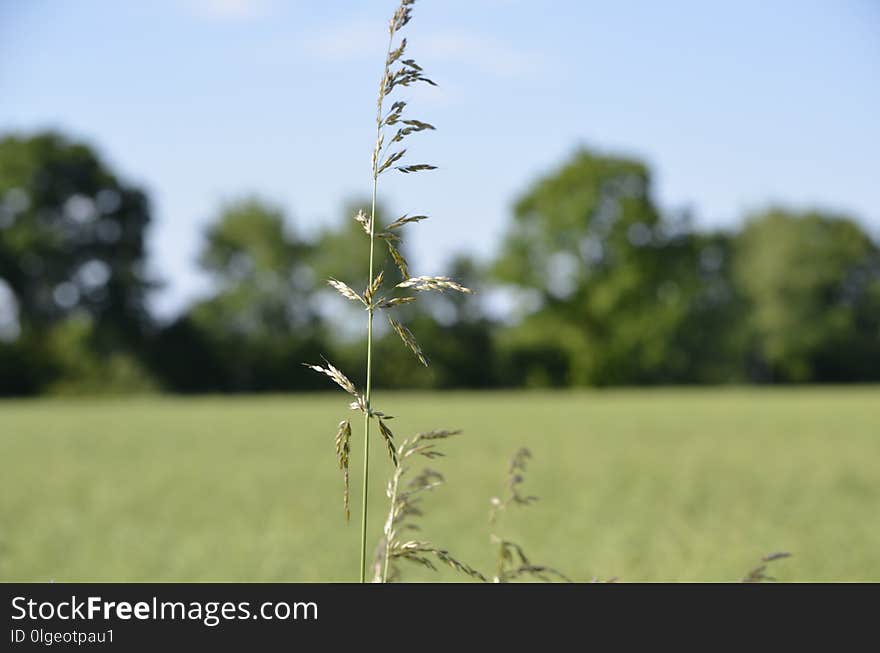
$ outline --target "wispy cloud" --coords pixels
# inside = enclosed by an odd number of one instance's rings
[[[542,68],[547,67],[546,57],[537,53],[525,51],[502,40],[487,35],[464,31],[447,31],[428,32],[418,39],[417,49],[419,57],[436,61],[471,67],[484,73],[503,78],[535,76]],[[382,35],[386,29],[384,23],[364,21],[340,25],[327,29],[304,41],[306,51],[317,58],[330,61],[351,60],[375,54],[378,35]]]
[[[544,57],[533,53],[529,53],[496,39],[483,35],[464,32],[446,32],[429,35],[420,42],[420,49],[428,56],[435,59],[472,66],[486,73],[501,77],[530,76],[536,74],[544,63]]]
[[[361,21],[339,25],[320,31],[316,35],[304,39],[303,46],[308,53],[322,60],[335,61],[351,60],[376,53],[377,35],[381,38],[383,34],[387,40],[387,26],[381,21]]]
[[[198,16],[209,19],[238,21],[264,17],[271,11],[271,0],[185,0],[188,7]]]

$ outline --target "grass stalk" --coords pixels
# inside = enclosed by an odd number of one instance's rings
[[[389,563],[391,550],[390,549],[392,541],[389,535],[390,525],[386,524],[386,531],[384,541],[384,552],[382,562],[382,570],[381,581],[383,584],[388,582]],[[400,473],[395,473],[392,479],[389,495],[390,504],[393,508],[397,503],[400,478]]]
[[[369,463],[370,435],[370,420],[372,389],[372,362],[374,306],[372,302],[367,308],[368,319],[367,336],[365,401],[367,409],[364,415],[364,430],[365,431],[363,473],[361,537],[360,548],[360,583],[366,582],[366,546],[368,515]],[[394,32],[390,30],[377,104],[376,127],[376,139],[372,161],[372,186],[369,243],[369,274],[368,279],[372,282],[374,277],[376,206],[377,194],[379,157],[382,146],[382,131],[385,82],[387,78],[389,66],[388,61],[392,46]]]
[[[361,528],[360,557],[360,583],[366,582],[366,545],[368,514],[369,467],[370,435],[370,422],[369,413],[365,412],[364,425],[365,434],[364,443],[363,466],[362,495]],[[371,385],[370,381],[371,377],[372,322],[372,314],[369,321],[368,338],[367,386],[366,401],[369,407]]]
[[[398,480],[402,471],[398,468],[400,452],[388,423],[394,417],[375,409],[372,402],[373,372],[374,317],[376,310],[390,311],[401,305],[414,302],[420,292],[451,292],[471,293],[469,289],[445,276],[410,276],[408,264],[401,252],[401,229],[426,219],[425,215],[404,215],[377,230],[377,191],[379,176],[386,172],[396,171],[407,175],[432,170],[436,167],[427,163],[406,164],[402,162],[407,150],[401,147],[393,152],[388,150],[414,133],[435,129],[433,125],[404,115],[407,101],[396,100],[385,114],[385,100],[395,89],[409,87],[419,83],[436,85],[413,59],[403,57],[408,43],[402,37],[395,48],[395,36],[410,20],[413,0],[401,0],[388,25],[389,33],[384,65],[377,98],[376,121],[376,140],[372,155],[372,196],[369,216],[360,210],[354,217],[369,238],[369,275],[366,289],[360,294],[340,279],[330,278],[326,282],[342,296],[363,306],[368,313],[365,390],[363,394],[344,373],[325,359],[323,364],[305,364],[311,369],[326,376],[352,397],[350,408],[364,413],[364,446],[360,546],[360,581],[366,582],[366,540],[369,512],[371,421],[376,420]],[[336,446],[338,466],[343,473],[343,504],[347,520],[349,516],[349,475],[351,426],[349,420],[342,420],[337,427]],[[409,544],[394,554],[423,563],[425,554],[433,555],[455,568],[473,570],[450,557],[448,552],[422,542]],[[388,288],[384,269],[377,270],[376,239],[382,240],[401,277],[401,281]],[[428,362],[411,331],[389,314],[388,323],[404,343],[426,367]],[[386,581],[390,573],[387,560],[393,557],[389,550],[396,542],[390,539],[386,548],[386,564],[378,569],[376,580]],[[396,489],[391,506],[402,507]],[[450,432],[436,430],[431,437],[435,439]]]

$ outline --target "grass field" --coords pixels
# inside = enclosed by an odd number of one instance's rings
[[[554,565],[576,579],[615,576],[628,581],[723,581],[739,579],[761,554],[784,549],[795,554],[772,569],[779,580],[880,580],[880,388],[777,390],[681,390],[534,393],[377,394],[376,405],[399,416],[394,423],[398,435],[444,426],[463,427],[466,434],[446,444],[447,457],[434,462],[449,481],[426,501],[425,536],[481,569],[493,569],[486,522],[489,497],[502,491],[508,457],[520,445],[534,452],[526,489],[542,498],[534,507],[508,513],[500,528],[523,545],[535,562]],[[334,455],[335,424],[348,412],[342,394],[257,398],[46,400],[0,402],[0,581],[136,580],[338,581],[355,579],[358,559],[358,510],[347,527],[341,511],[341,482]],[[383,491],[389,463],[378,445],[374,450],[373,542],[378,539],[385,508]],[[407,580],[456,580],[454,573],[411,570]],[[355,432],[353,469],[359,470],[362,451]],[[359,506],[359,473],[353,475],[353,504]]]

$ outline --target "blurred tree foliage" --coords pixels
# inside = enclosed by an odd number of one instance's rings
[[[87,315],[80,313],[69,317],[50,330],[43,344],[50,371],[47,391],[54,394],[78,394],[143,393],[152,392],[158,389],[157,383],[135,357],[124,351],[119,350],[96,355],[99,348],[96,342],[100,330],[95,329],[93,321]]]
[[[581,149],[554,171],[536,180],[519,198],[496,259],[484,264],[462,255],[452,262],[453,276],[477,291],[474,295],[431,295],[418,305],[395,308],[432,360],[427,372],[389,329],[377,324],[376,376],[386,387],[429,388],[752,382],[843,382],[880,380],[880,248],[854,220],[833,214],[772,209],[749,217],[738,232],[706,232],[685,217],[663,214],[652,197],[650,170],[641,161]],[[327,355],[359,379],[363,366],[363,309],[341,298],[323,282],[330,275],[361,291],[369,256],[361,226],[352,218],[365,202],[349,202],[339,223],[309,235],[298,232],[279,208],[254,197],[224,205],[205,231],[198,264],[212,283],[212,291],[166,325],[150,319],[147,297],[156,284],[146,276],[144,238],[151,218],[145,193],[121,181],[89,147],[54,133],[0,139],[0,394],[19,394],[123,391],[228,392],[324,389],[327,384],[300,364]],[[381,243],[376,255],[390,285],[401,274]],[[502,297],[512,309],[509,318],[490,317],[487,300]],[[386,224],[389,216],[380,208],[379,223]],[[411,274],[425,273],[411,260]]]
[[[735,335],[725,329],[738,303],[726,275],[729,244],[725,236],[694,234],[687,225],[663,220],[651,196],[651,176],[643,163],[630,159],[602,156],[582,149],[559,170],[537,181],[515,205],[513,219],[494,269],[497,280],[515,287],[524,304],[522,321],[498,333],[504,379],[512,385],[547,386],[674,382],[717,382],[737,379]]]
[[[109,366],[102,380],[105,386],[119,391],[141,387],[146,374],[140,361],[150,325],[146,299],[152,284],[146,273],[145,235],[150,219],[147,197],[141,189],[123,183],[88,146],[50,132],[28,137],[11,135],[0,139],[0,285],[7,290],[0,312],[6,315],[7,340],[13,340],[12,333],[21,333],[16,342],[3,345],[0,357],[12,365],[0,372],[0,388],[8,392],[35,392],[64,379],[80,379],[80,375],[68,367],[69,359],[57,359],[50,344],[67,332],[78,331],[77,345],[85,355]],[[113,373],[126,368],[120,377]],[[137,377],[135,387],[128,383]]]
[[[0,276],[11,288],[17,300],[19,321],[31,327],[44,327],[55,323],[74,313],[88,313],[102,336],[118,343],[128,344],[142,336],[147,322],[146,295],[151,285],[145,271],[145,236],[150,217],[147,199],[143,191],[122,183],[87,145],[69,141],[58,134],[48,133],[29,138],[12,136],[0,139],[0,230]]]
[[[154,359],[157,372],[173,390],[184,392],[289,390],[314,385],[314,378],[300,364],[322,348],[318,319],[313,300],[316,280],[309,261],[315,247],[296,236],[279,209],[254,198],[249,198],[224,206],[217,220],[207,229],[199,259],[200,266],[212,279],[216,292],[210,297],[196,303],[187,313],[165,329],[156,342]]]
[[[880,378],[880,253],[877,246],[855,222],[842,216],[789,212],[783,209],[774,209],[751,218],[735,240],[735,278],[749,307],[745,313],[753,358],[761,364],[757,374],[765,380],[803,382],[875,380]]]

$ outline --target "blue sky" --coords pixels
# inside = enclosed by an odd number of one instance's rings
[[[656,198],[664,209],[692,208],[700,225],[733,226],[746,213],[773,202],[846,211],[863,220],[876,236],[880,232],[880,4],[875,0],[697,2],[684,0],[650,1],[420,0],[407,33],[413,55],[441,86],[408,93],[413,116],[436,124],[439,130],[410,142],[415,159],[437,163],[441,169],[423,176],[391,176],[380,190],[392,211],[429,213],[433,219],[411,230],[417,273],[439,273],[448,255],[459,250],[490,256],[504,231],[513,199],[536,175],[556,167],[579,144],[641,157],[654,166]],[[202,230],[224,201],[253,193],[280,204],[290,216],[292,229],[306,235],[340,216],[344,199],[368,193],[375,92],[383,56],[385,25],[396,1],[156,0],[150,2],[5,0],[0,3],[0,131],[53,127],[92,142],[125,177],[150,190],[156,220],[150,239],[152,267],[167,283],[156,304],[167,315],[208,289],[194,263]]]

